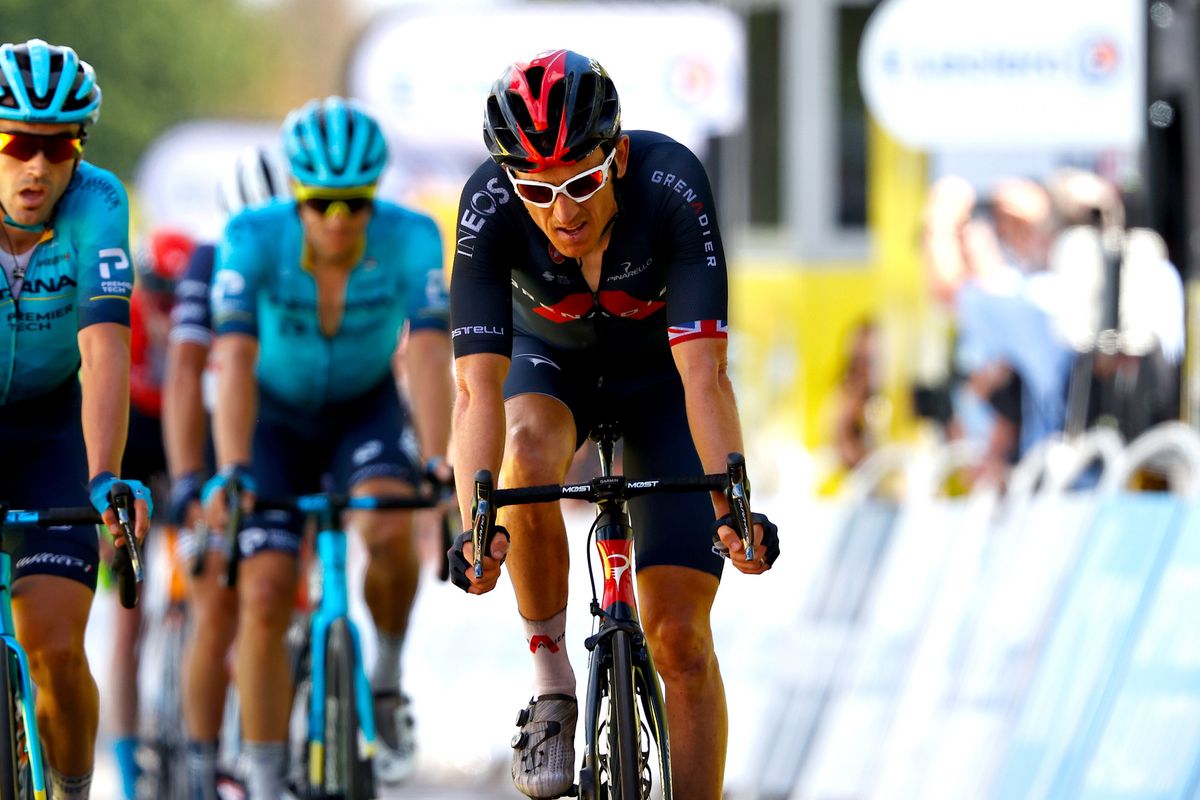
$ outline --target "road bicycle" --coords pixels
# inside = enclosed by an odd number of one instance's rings
[[[0,646],[3,662],[0,666],[0,800],[47,800],[46,768],[35,711],[35,693],[26,653],[16,639],[11,601],[13,567],[7,534],[37,528],[74,525],[101,524],[101,516],[92,507],[37,510],[11,510],[6,503],[0,502]],[[111,497],[125,535],[126,547],[119,551],[115,566],[121,603],[131,609],[137,603],[137,585],[141,580],[141,563],[132,523],[132,494],[124,484],[117,484]]]
[[[724,491],[730,501],[735,525],[751,560],[754,552],[749,538],[749,487],[742,455],[730,454],[727,473],[682,478],[630,480],[613,472],[613,453],[621,432],[615,424],[601,424],[589,434],[599,449],[601,475],[586,483],[494,489],[490,472],[482,470],[475,477],[472,536],[476,558],[473,571],[482,576],[481,554],[487,552],[497,509],[503,506],[549,502],[570,498],[595,504],[598,512],[590,529],[603,571],[603,589],[598,599],[592,560],[587,560],[592,589],[593,634],[584,641],[589,653],[588,687],[585,710],[585,745],[578,785],[572,789],[583,800],[646,800],[656,788],[663,800],[673,798],[669,735],[660,681],[639,620],[634,583],[633,529],[627,509],[628,499],[656,492]]]
[[[377,745],[372,692],[363,665],[359,630],[350,617],[347,578],[347,535],[340,523],[341,511],[350,510],[420,509],[435,506],[438,498],[425,495],[384,497],[318,493],[287,499],[256,498],[256,510],[296,510],[317,522],[314,568],[308,582],[311,609],[306,620],[288,632],[293,662],[294,697],[291,730],[293,759],[292,783],[306,800],[368,800],[375,796],[372,760]],[[240,529],[240,499],[233,489],[227,493],[231,510],[230,531]]]

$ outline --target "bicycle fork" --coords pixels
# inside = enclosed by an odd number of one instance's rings
[[[321,530],[317,535],[317,551],[322,570],[321,599],[311,618],[311,687],[308,718],[309,756],[309,780],[311,786],[323,786],[326,712],[325,696],[327,680],[325,657],[327,636],[331,625],[338,619],[344,619],[353,643],[355,704],[368,758],[374,757],[376,734],[372,694],[363,666],[359,631],[349,617],[346,563],[347,559],[347,538],[344,532],[335,530]]]
[[[662,694],[653,660],[640,625],[634,585],[633,535],[624,502],[601,501],[595,531],[596,545],[604,570],[602,600],[592,603],[592,614],[600,620],[597,632],[587,640],[590,661],[587,708],[585,722],[588,731],[596,731],[605,672],[613,660],[613,633],[623,631],[627,634],[630,647],[631,688],[641,694],[643,716],[654,729],[649,732],[656,743],[664,798],[672,798],[669,737]],[[596,769],[597,753],[591,752],[591,769]],[[607,691],[612,693],[613,687],[609,684]]]
[[[0,634],[0,647],[6,651],[1,666],[12,674],[10,656],[16,659],[21,708],[13,710],[20,714],[25,736],[25,750],[29,761],[31,782],[35,800],[47,800],[43,759],[35,709],[35,699],[27,655],[16,639],[11,607],[11,560],[6,556],[0,559],[0,592],[5,598],[0,604],[4,634]]]

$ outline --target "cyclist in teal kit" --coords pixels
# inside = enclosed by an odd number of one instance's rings
[[[387,161],[387,146],[377,122],[354,103],[333,97],[294,110],[284,123],[284,145],[294,180],[295,199],[245,211],[231,220],[219,245],[211,292],[218,384],[214,431],[219,471],[205,490],[210,525],[224,526],[224,488],[231,480],[266,496],[284,496],[330,489],[365,494],[409,493],[424,478],[421,457],[443,463],[448,441],[451,391],[450,344],[440,236],[432,219],[375,197],[375,186]],[[275,800],[281,792],[291,688],[283,639],[291,615],[301,517],[295,513],[252,514],[238,540],[242,555],[237,675],[249,761],[251,798]],[[354,527],[362,533],[369,557],[364,590],[379,636],[379,654],[371,679],[383,747],[375,760],[378,779],[385,784],[404,779],[413,767],[412,723],[407,699],[400,691],[400,651],[417,583],[418,563],[411,539],[411,513],[361,512]],[[405,364],[414,415],[410,422],[391,369],[401,332],[407,331]]]
[[[37,40],[0,46],[0,257],[5,279],[0,290],[0,437],[5,453],[0,462],[0,500],[27,507],[82,506],[88,499],[103,515],[119,546],[124,543],[108,498],[121,462],[128,425],[130,365],[129,299],[133,282],[128,243],[128,205],[125,190],[113,174],[81,160],[89,125],[97,119],[102,96],[93,71],[72,49]],[[98,716],[98,692],[84,651],[84,635],[96,583],[98,542],[95,528],[81,526],[39,532],[11,542],[14,566],[13,609],[18,638],[27,651],[37,691],[38,721],[50,767],[52,795],[57,800],[89,797]],[[142,484],[126,480],[136,495],[136,536],[144,537],[149,525],[149,496]]]

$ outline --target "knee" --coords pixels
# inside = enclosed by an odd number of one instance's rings
[[[665,682],[700,680],[707,676],[716,663],[710,627],[707,622],[676,618],[667,618],[646,623],[645,630],[656,668]]]
[[[570,462],[571,453],[564,454],[564,450],[571,450],[569,446],[564,447],[561,436],[556,435],[557,431],[525,421],[515,421],[508,430],[505,448],[505,463],[506,483],[513,485],[528,485],[537,483],[554,482],[560,480]]]
[[[39,685],[47,688],[55,686],[72,686],[82,681],[82,677],[89,674],[88,660],[82,644],[63,639],[44,639],[26,648],[30,669]]]
[[[388,512],[373,512],[360,518],[356,526],[360,532],[365,549],[372,564],[386,568],[401,563],[412,550],[411,535],[411,513],[390,511]]]
[[[239,621],[244,633],[268,631],[282,634],[290,623],[295,589],[293,581],[274,576],[257,576],[251,579],[241,582],[239,586]]]
[[[234,636],[236,629],[238,604],[237,593],[214,586],[211,591],[197,592],[193,597],[191,612],[193,616],[192,629],[196,640],[227,646]]]

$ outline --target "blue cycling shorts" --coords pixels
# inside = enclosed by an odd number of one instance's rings
[[[365,480],[380,477],[395,478],[415,487],[421,478],[419,448],[406,410],[390,377],[357,398],[328,405],[314,412],[294,409],[259,386],[259,419],[254,432],[252,470],[260,495],[274,499],[324,491],[348,492]],[[250,515],[238,539],[242,557],[269,550],[297,553],[303,528],[303,516],[297,512],[267,511]]]
[[[527,393],[544,394],[559,400],[573,413],[579,447],[598,422],[616,421],[622,430],[622,470],[629,479],[694,476],[704,474],[688,425],[682,383],[675,369],[636,373],[620,361],[606,363],[603,353],[561,351],[534,337],[514,335],[512,363],[504,387],[504,399]],[[720,577],[724,560],[712,553],[712,525],[715,515],[709,494],[702,492],[676,494],[650,494],[630,500],[629,509],[634,528],[637,569],[658,565],[685,566]]]
[[[33,510],[57,507],[90,507],[87,489],[88,471],[81,421],[81,392],[78,380],[73,374],[66,382],[45,394],[0,406],[0,496],[11,508]],[[26,530],[5,535],[4,545],[12,555],[14,581],[33,574],[50,574],[74,580],[95,591],[99,558],[96,526],[85,525]]]

